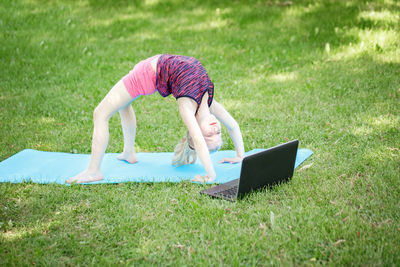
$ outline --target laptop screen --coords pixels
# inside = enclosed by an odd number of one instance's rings
[[[298,140],[293,140],[293,141],[283,144],[277,146],[247,157],[243,159],[238,192],[238,198],[242,197],[249,192],[261,188],[271,186],[286,181],[291,178],[293,174],[295,161],[298,147]]]

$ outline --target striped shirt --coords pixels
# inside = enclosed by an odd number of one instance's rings
[[[209,77],[205,69],[199,61],[192,57],[165,54],[160,56],[157,63],[156,86],[157,91],[164,97],[166,97],[171,94],[177,99],[180,97],[188,97],[193,99],[197,103],[199,108],[203,96],[207,91],[209,95],[208,102],[208,106],[212,105],[214,86]]]

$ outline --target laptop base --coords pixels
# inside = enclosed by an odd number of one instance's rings
[[[238,178],[223,184],[222,184],[200,191],[201,194],[204,194],[209,195],[215,198],[221,198],[230,201],[236,201],[239,183],[239,178]]]

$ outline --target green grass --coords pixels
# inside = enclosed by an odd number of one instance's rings
[[[183,54],[197,57],[205,66],[216,87],[215,97],[230,111],[240,124],[247,150],[269,147],[298,137],[302,146],[312,149],[315,153],[305,164],[313,164],[309,168],[296,171],[291,182],[266,191],[258,192],[237,203],[214,200],[197,193],[206,186],[188,183],[135,184],[76,186],[25,184],[0,184],[0,265],[234,265],[343,265],[392,266],[400,264],[400,179],[400,3],[394,0],[368,1],[345,0],[295,1],[288,5],[283,1],[110,1],[70,1],[0,0],[0,161],[26,148],[50,151],[89,153],[93,109],[111,87],[140,60],[159,53]],[[171,151],[185,131],[173,98],[164,99],[157,94],[136,100],[133,104],[138,119],[136,151]],[[111,118],[109,152],[120,152],[124,144],[118,118]],[[224,149],[234,149],[225,130]]]

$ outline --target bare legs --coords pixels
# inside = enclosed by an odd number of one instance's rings
[[[134,163],[137,162],[136,154],[134,149],[136,129],[136,118],[133,109],[131,105],[128,105],[127,107],[119,111],[121,119],[122,128],[123,130],[124,142],[124,146],[123,151],[117,158],[121,160],[124,160],[130,163]]]
[[[83,183],[97,181],[102,179],[102,174],[100,168],[101,163],[108,144],[109,135],[108,122],[111,117],[118,111],[120,112],[124,136],[124,152],[119,157],[120,159],[128,161],[132,163],[136,162],[136,156],[134,150],[134,141],[136,129],[136,119],[130,104],[134,99],[130,95],[126,89],[122,81],[119,81],[110,91],[96,108],[93,115],[94,127],[92,141],[92,148],[91,159],[88,168],[81,173],[67,180],[67,183],[77,182],[78,183]]]

